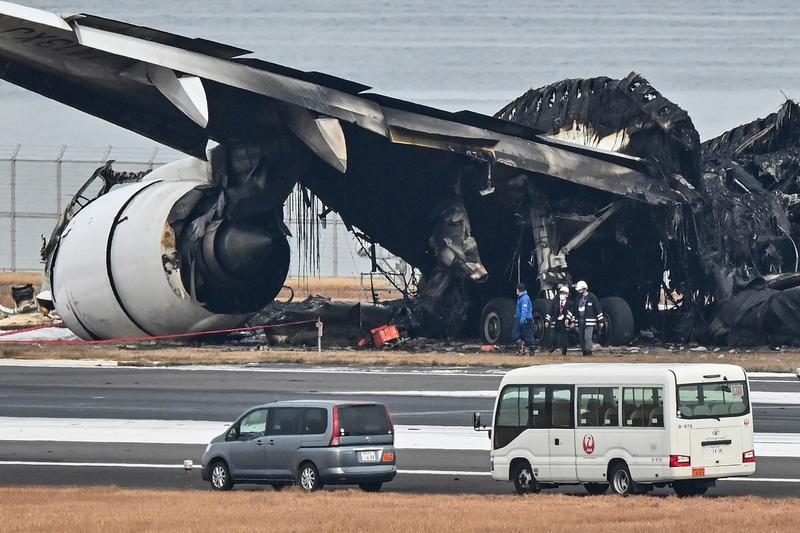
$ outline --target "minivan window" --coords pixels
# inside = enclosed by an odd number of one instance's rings
[[[678,412],[682,418],[716,418],[740,416],[749,413],[749,405],[747,385],[745,381],[727,381],[723,382],[714,382],[678,385]]]
[[[323,408],[305,408],[304,411],[302,434],[308,435],[323,434],[327,431],[328,416],[327,409]]]
[[[661,387],[625,387],[623,390],[622,413],[623,427],[664,427],[663,412],[663,391]]]
[[[339,419],[341,436],[355,436],[382,435],[392,433],[391,423],[385,408],[381,405],[349,405],[339,407]]]
[[[238,440],[245,441],[260,437],[265,435],[266,422],[267,416],[267,409],[257,409],[246,415],[241,421],[239,425],[239,431]]]
[[[269,417],[268,432],[269,435],[299,435],[303,418],[303,408],[295,407],[280,407],[272,409]]]
[[[619,405],[618,396],[618,388],[614,387],[578,387],[578,425],[588,427],[614,427],[618,426],[618,409]]]

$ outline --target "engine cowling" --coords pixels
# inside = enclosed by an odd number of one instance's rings
[[[198,332],[234,327],[274,298],[288,271],[289,247],[285,237],[253,224],[222,221],[204,241],[201,260],[204,265],[213,264],[216,269],[202,280],[205,286],[220,284],[219,292],[224,294],[226,281],[236,280],[231,290],[247,291],[247,281],[262,282],[266,271],[270,288],[260,291],[258,299],[246,298],[247,307],[228,313],[213,312],[213,302],[200,302],[190,284],[194,281],[193,272],[183,272],[176,235],[168,220],[175,203],[193,189],[208,185],[210,173],[208,164],[190,158],[165,166],[150,174],[145,181],[119,187],[93,201],[74,216],[61,234],[52,262],[50,281],[56,310],[70,329],[83,339],[104,339],[151,336]]]

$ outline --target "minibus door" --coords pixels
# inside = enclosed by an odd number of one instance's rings
[[[575,482],[577,478],[576,468],[575,445],[573,388],[569,386],[551,386],[548,391],[548,398],[551,408],[551,425],[549,432],[550,478],[556,482]]]

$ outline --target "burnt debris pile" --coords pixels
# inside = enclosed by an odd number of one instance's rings
[[[673,189],[681,198],[672,206],[625,205],[617,217],[612,239],[596,236],[570,258],[570,271],[595,281],[601,292],[623,296],[631,305],[639,326],[653,328],[665,340],[696,340],[726,344],[800,343],[800,299],[797,238],[800,232],[800,107],[788,99],[776,113],[736,128],[703,144],[687,113],[660,94],[642,77],[634,73],[621,80],[601,78],[566,80],[527,92],[501,110],[496,116],[541,130],[554,138],[634,156],[647,163],[650,179]],[[549,196],[561,215],[581,212],[581,199],[564,189]]]

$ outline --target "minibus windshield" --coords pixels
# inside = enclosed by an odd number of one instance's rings
[[[712,382],[678,385],[678,412],[681,417],[693,419],[702,418],[716,418],[740,416],[749,413],[749,405],[747,383],[743,381],[723,381],[721,382]]]

